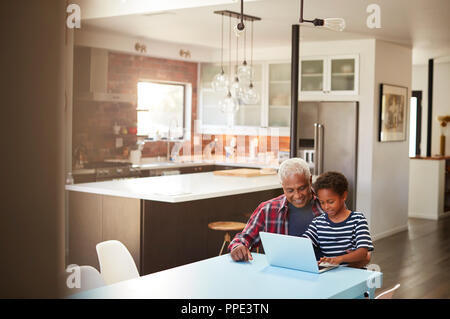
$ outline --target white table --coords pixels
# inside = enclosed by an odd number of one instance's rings
[[[381,286],[382,273],[344,267],[339,267],[321,274],[317,274],[277,267],[268,265],[265,255],[253,253],[253,261],[247,262],[233,262],[229,254],[174,268],[127,281],[121,282],[75,295],[70,298],[77,299],[105,299],[109,298],[120,299],[136,298],[159,299],[283,299],[324,298],[357,298],[362,296],[365,292],[370,290],[368,284],[378,282]]]

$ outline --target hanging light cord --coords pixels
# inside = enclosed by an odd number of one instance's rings
[[[245,28],[244,31],[244,61],[245,63],[243,64],[246,64],[246,56],[247,58],[246,53],[246,40],[247,28]]]
[[[236,47],[236,68],[235,66],[236,71],[235,69],[236,73],[235,75],[237,78],[238,64],[238,55],[239,41],[239,37],[236,37],[236,41],[237,39],[236,44],[237,42]]]
[[[253,29],[253,22],[254,22],[252,19],[251,24],[251,80],[250,82],[252,87],[253,85],[253,74],[254,70],[253,69],[253,34],[254,36]]]
[[[232,24],[231,19],[231,14],[230,12],[229,19],[229,79],[231,82],[231,74],[232,76],[231,67],[231,31],[232,33],[231,24]]]
[[[224,29],[224,16],[225,15],[221,14],[222,18],[221,35],[221,71],[223,75],[224,73],[223,63],[223,59],[224,41],[224,35],[223,37]]]

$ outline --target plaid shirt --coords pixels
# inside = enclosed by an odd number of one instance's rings
[[[228,248],[229,252],[237,245],[242,244],[251,249],[260,245],[260,239],[259,232],[261,231],[273,233],[284,234],[288,234],[288,220],[287,216],[288,212],[288,202],[284,194],[278,197],[262,203],[255,209],[243,231],[237,234],[231,242]],[[312,212],[315,218],[316,217],[324,213],[321,207],[318,198],[313,191],[313,199]]]

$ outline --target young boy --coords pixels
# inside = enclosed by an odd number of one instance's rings
[[[341,173],[333,172],[327,172],[318,177],[313,187],[318,197],[322,208],[326,213],[315,218],[303,235],[303,237],[309,238],[317,248],[318,246],[325,257],[320,258],[319,264],[323,262],[334,264],[347,264],[352,267],[360,268],[366,265],[368,251],[373,251],[373,246],[366,219],[362,213],[348,210],[345,203],[348,193],[348,183],[345,177]]]

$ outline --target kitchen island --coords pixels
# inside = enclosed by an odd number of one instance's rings
[[[135,261],[141,275],[144,275],[212,257],[218,255],[225,233],[208,229],[208,223],[216,221],[231,221],[246,222],[249,216],[260,203],[282,194],[282,188],[277,175],[252,177],[216,176],[212,172],[202,173],[141,178],[71,185],[65,186],[69,193],[69,264],[90,265],[99,269],[95,246],[99,242],[112,239],[120,240],[127,246]]]

